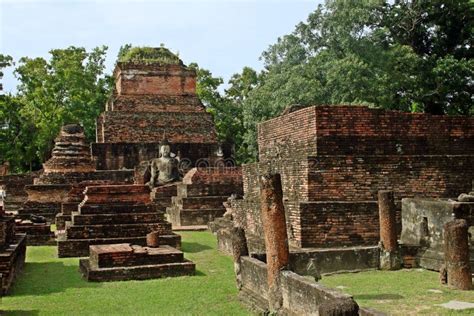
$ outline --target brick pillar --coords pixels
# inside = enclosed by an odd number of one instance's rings
[[[393,191],[380,190],[378,193],[379,219],[380,229],[380,241],[381,245],[380,266],[382,270],[393,270],[400,269],[401,265],[401,259],[399,255],[398,249],[396,225],[396,207],[395,207]]]
[[[248,256],[249,253],[248,250],[245,233],[244,229],[239,227],[233,227],[231,230],[231,234],[232,252],[234,264],[234,268],[236,279],[237,286],[239,290],[242,288],[241,267],[241,263],[240,258],[243,256]]]
[[[275,312],[281,309],[282,305],[282,295],[280,287],[280,271],[289,265],[289,250],[287,232],[284,207],[282,198],[283,198],[281,179],[280,174],[269,174],[261,176],[259,181],[260,189],[261,210],[265,241],[269,292],[269,306],[271,312]]]
[[[444,225],[445,253],[445,259],[447,272],[448,286],[462,290],[470,290],[472,287],[472,280],[470,268],[469,255],[468,232],[468,226],[466,220],[462,219],[456,219],[449,222]]]
[[[398,249],[397,241],[395,205],[394,200],[394,196],[392,191],[378,191],[379,220],[380,224],[380,239],[382,243],[384,250],[389,251],[394,251]]]

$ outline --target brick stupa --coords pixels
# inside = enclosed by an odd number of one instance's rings
[[[58,136],[55,140],[55,145],[52,151],[52,157],[43,164],[44,172],[38,177],[34,179],[34,184],[25,186],[28,197],[22,208],[18,210],[17,230],[28,234],[28,244],[47,244],[54,243],[54,235],[50,230],[50,224],[54,222],[56,216],[61,210],[62,203],[68,202],[68,195],[74,185],[83,181],[100,180],[114,180],[121,183],[132,182],[134,173],[130,171],[105,171],[97,172],[92,162],[89,147],[86,142],[83,128],[76,124],[70,124],[62,127]],[[34,223],[30,220],[32,215],[44,217],[46,223]]]
[[[106,109],[97,120],[97,142],[92,144],[92,152],[97,169],[105,170],[122,169],[133,169],[143,161],[148,161],[159,156],[159,143],[165,136],[171,144],[171,152],[190,160],[192,165],[199,159],[213,159],[216,155],[218,148],[217,136],[211,114],[206,111],[202,103],[196,94],[196,72],[183,64],[176,56],[176,60],[172,63],[151,61],[140,61],[118,62],[114,70],[115,84],[114,92],[106,105]],[[164,49],[166,54],[173,54],[164,48],[155,48],[156,52]]]

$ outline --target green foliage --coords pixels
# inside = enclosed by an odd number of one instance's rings
[[[180,232],[183,238],[182,247],[186,258],[196,263],[196,275],[140,281],[107,282],[103,283],[89,282],[82,279],[78,270],[79,262],[77,258],[57,259],[57,247],[27,247],[27,262],[24,270],[16,282],[11,293],[2,298],[2,311],[9,315],[32,313],[39,315],[193,315],[251,315],[238,300],[232,258],[224,255],[217,250],[215,237],[210,232]]]
[[[118,56],[118,62],[145,63],[149,63],[172,64],[181,65],[183,64],[178,55],[173,53],[162,45],[161,47],[134,47],[130,44],[126,44],[120,48]]]
[[[6,96],[1,102],[0,121],[3,127],[1,138],[2,144],[5,148],[2,159],[9,160],[11,165],[16,165],[18,171],[37,168],[49,157],[53,142],[62,125],[73,122],[83,124],[88,141],[95,141],[95,120],[103,109],[111,89],[112,83],[112,77],[104,75],[106,47],[97,47],[88,53],[84,48],[71,47],[64,49],[55,49],[50,51],[51,56],[50,60],[24,57],[19,60],[15,72],[20,82],[17,96]],[[15,147],[22,146],[23,151]]]

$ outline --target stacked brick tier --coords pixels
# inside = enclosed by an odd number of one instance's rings
[[[15,214],[23,205],[27,199],[27,194],[25,190],[25,186],[33,184],[33,179],[38,176],[39,173],[35,172],[31,172],[29,173],[12,175],[0,176],[0,188],[5,191],[6,195],[4,202],[4,207],[5,211],[11,213]]]
[[[0,208],[0,297],[5,294],[7,294],[12,284],[17,276],[21,271],[24,265],[26,250],[26,238],[25,234],[17,233],[15,231],[15,222],[13,217],[5,215],[2,208]]]
[[[121,185],[120,181],[106,180],[91,180],[87,181],[83,181],[72,185],[71,189],[68,193],[66,198],[66,202],[61,203],[61,211],[56,216],[56,229],[59,231],[64,230],[67,221],[71,221],[71,216],[73,212],[77,212],[79,204],[84,200],[84,192],[87,186],[106,185]]]
[[[177,65],[126,63],[118,63],[114,72],[116,84],[114,95],[108,101],[105,112],[100,115],[97,121],[97,143],[92,144],[92,152],[97,169],[110,169],[133,168],[143,161],[158,157],[160,140],[165,136],[172,145],[172,152],[179,153],[181,157],[189,158],[192,163],[201,158],[209,158],[214,156],[218,147],[216,133],[211,114],[207,113],[202,103],[196,95],[196,72],[181,64]]]
[[[103,186],[88,186],[85,191],[85,198],[79,205],[77,212],[72,212],[72,220],[66,224],[65,231],[58,233],[58,257],[79,257],[89,255],[89,245],[128,243],[136,245],[146,245],[146,234],[153,231],[159,232],[161,244],[180,248],[180,236],[171,232],[171,224],[165,221],[163,212],[159,210],[156,205],[152,204],[149,187],[144,185],[105,185]]]
[[[393,189],[398,206],[402,198],[421,195],[434,198],[453,197],[469,191],[474,174],[474,117],[443,116],[372,109],[361,106],[313,106],[289,113],[258,125],[259,162],[243,166],[244,198],[233,201],[236,224],[245,227],[250,241],[262,237],[259,203],[258,175],[269,171],[281,173],[290,244],[299,247],[317,247],[353,245],[370,245],[378,242],[378,213],[376,205],[377,190]]]
[[[103,245],[94,245],[90,247],[90,253],[89,258],[80,260],[80,269],[84,278],[89,281],[99,281],[139,280],[166,277],[189,275],[194,275],[195,271],[195,264],[185,259],[182,252],[172,247],[166,245],[154,248],[125,244]]]
[[[38,177],[34,179],[33,184],[27,185],[24,188],[28,196],[26,201],[17,213],[19,231],[27,233],[28,244],[34,245],[49,244],[53,242],[54,234],[50,229],[50,225],[55,222],[56,215],[61,212],[63,203],[70,202],[70,193],[76,184],[86,181],[102,181],[106,180],[122,184],[133,182],[133,172],[124,170],[104,171],[96,171],[91,158],[89,147],[86,142],[83,128],[75,124],[63,126],[59,135],[56,139],[51,158],[43,164],[44,172]],[[32,215],[43,216],[47,222],[40,224],[34,224],[29,221]]]
[[[232,194],[242,195],[241,168],[193,168],[184,176],[183,183],[177,184],[177,196],[172,198],[172,205],[167,208],[167,212],[168,218],[174,227],[197,226],[206,225],[215,219],[223,216],[225,212],[225,208],[223,204]]]
[[[46,180],[50,173],[87,173],[92,172],[95,170],[92,164],[88,146],[85,141],[84,129],[79,125],[73,124],[63,126],[58,137],[56,138],[54,147],[52,153],[52,157],[47,162],[43,164],[44,173],[42,177],[39,178],[39,183],[43,182],[50,183]]]

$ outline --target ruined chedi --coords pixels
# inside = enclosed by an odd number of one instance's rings
[[[58,136],[55,140],[55,145],[52,151],[52,157],[42,165],[44,170],[39,177],[34,179],[34,184],[25,186],[28,197],[22,208],[18,210],[18,230],[28,234],[28,244],[46,244],[54,242],[54,236],[50,230],[50,226],[54,221],[56,216],[61,210],[61,205],[68,201],[68,194],[74,185],[83,181],[98,180],[113,180],[123,183],[132,182],[133,171],[108,171],[96,172],[91,159],[89,147],[86,142],[83,128],[76,124],[70,124],[62,127]],[[45,221],[41,223],[31,223],[31,216],[43,216]]]

